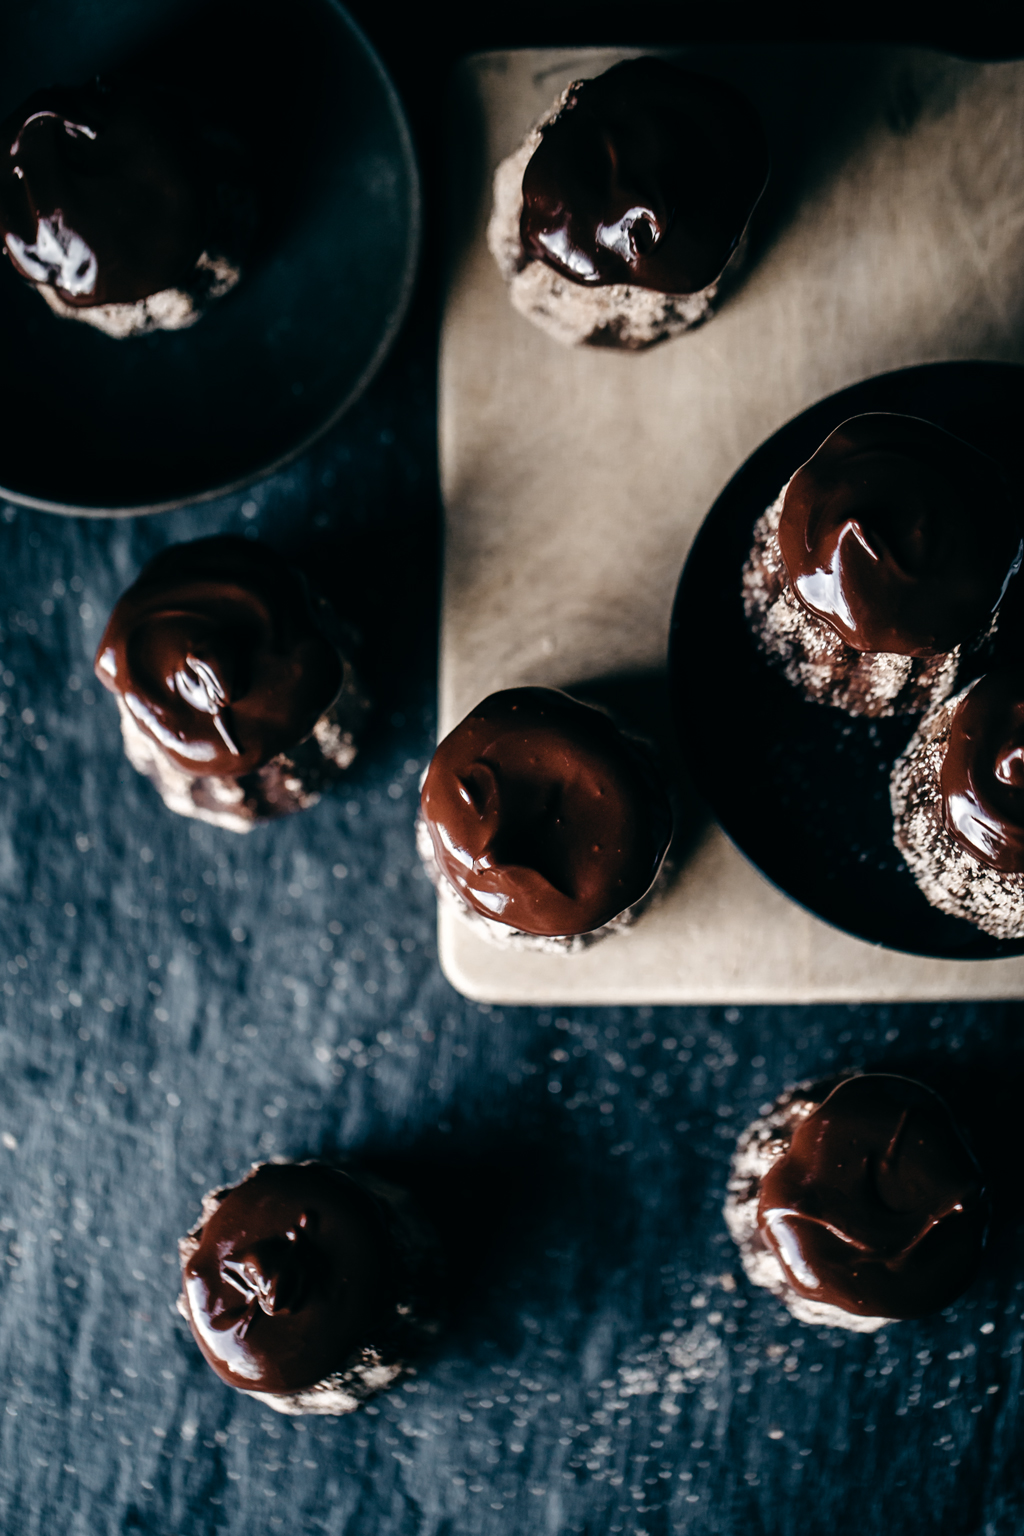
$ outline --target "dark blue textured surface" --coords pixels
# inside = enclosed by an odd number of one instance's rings
[[[734,1135],[783,1084],[857,1063],[910,1070],[949,1092],[987,1150],[1017,1160],[1021,1007],[558,1010],[480,1008],[455,996],[436,968],[433,897],[414,860],[415,781],[433,746],[435,530],[433,331],[423,314],[369,394],[315,452],[249,494],[200,509],[117,525],[0,509],[0,1003],[0,1528],[14,1536],[190,1536],[328,1532],[335,1536],[605,1535],[771,1536],[888,1531],[1015,1536],[1023,1523],[1019,1460],[1024,1269],[1012,1190],[997,1189],[997,1232],[978,1283],[950,1313],[864,1339],[806,1328],[745,1282],[719,1216]],[[91,659],[109,605],[156,548],[217,529],[253,530],[326,576],[360,621],[378,714],[348,782],[303,816],[243,838],[173,818],[123,760],[114,705],[91,680]],[[207,1370],[176,1312],[176,1239],[197,1217],[201,1192],[269,1154],[351,1156],[413,1186],[441,1229],[453,1270],[449,1329],[417,1378],[347,1420],[286,1420],[226,1389]]]
[[[719,1214],[734,1134],[783,1083],[845,1064],[888,1062],[951,1083],[971,1112],[1016,1071],[1018,1008],[537,1010],[482,1008],[456,997],[436,968],[433,895],[416,867],[412,834],[416,779],[432,747],[434,620],[431,336],[422,324],[362,404],[316,452],[243,499],[128,524],[72,521],[7,508],[0,522],[4,575],[0,835],[1,1052],[0,1508],[7,1533],[367,1533],[786,1533],[901,1528],[1001,1536],[1021,1528],[1017,1464],[1024,1267],[1005,1222],[977,1285],[950,1314],[861,1339],[805,1328],[745,1283]],[[305,815],[242,838],[172,817],[122,759],[114,705],[91,680],[90,660],[108,607],[156,547],[214,529],[251,529],[293,553],[346,532],[343,549],[377,549],[377,568],[356,566],[379,716],[347,784]],[[205,1367],[175,1311],[175,1239],[196,1218],[200,1194],[263,1155],[352,1155],[414,1186],[440,1226],[455,1269],[449,1332],[417,1378],[348,1420],[284,1420],[223,1387]]]

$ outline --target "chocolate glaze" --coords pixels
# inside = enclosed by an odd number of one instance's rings
[[[810,1116],[796,1125],[789,1148],[762,1179],[758,1212],[759,1235],[779,1260],[790,1284],[799,1295],[865,1317],[912,1318],[945,1306],[962,1292],[974,1274],[985,1238],[986,1210],[980,1171],[941,1099],[922,1085],[897,1075],[871,1074],[842,1081]]]
[[[668,293],[700,292],[719,276],[738,243],[767,179],[768,160],[763,131],[752,107],[740,93],[723,82],[687,72],[659,59],[646,58],[620,63],[595,79],[578,82],[557,119],[543,130],[543,137],[524,174],[520,234],[526,257],[543,260],[572,281],[588,285],[631,284]]]
[[[779,528],[780,549],[795,594],[804,607],[831,626],[855,650],[928,658],[943,654],[984,631],[1020,552],[1021,509],[996,464],[972,447],[930,423],[912,417],[878,413],[854,417],[839,426],[789,482]]]
[[[426,775],[420,803],[442,874],[477,912],[524,932],[552,936],[578,935],[598,928],[644,896],[655,877],[671,836],[671,812],[666,796],[641,758],[606,716],[554,689],[535,687],[506,690],[489,696],[439,745]]]
[[[20,274],[36,284],[52,286],[64,303],[75,308],[134,302],[187,281],[203,249],[202,205],[179,142],[183,135],[152,101],[145,101],[123,88],[97,88],[56,88],[33,95],[0,129],[0,227],[7,255]]]
[[[305,738],[336,696],[343,673],[337,652],[315,627],[300,581],[272,550],[247,540],[224,536],[172,547],[157,556],[116,604],[100,643],[95,662],[96,676],[110,692],[120,695],[136,721],[179,766],[197,775],[234,778],[251,772]]]
[[[944,824],[950,834],[973,858],[1002,873],[1024,873],[1024,671],[1018,668],[989,673],[974,684],[953,713],[948,744],[940,772]]]
[[[198,1248],[183,1266],[183,1292],[189,1324],[203,1355],[222,1381],[244,1390],[283,1394],[310,1387],[343,1368],[355,1351],[372,1345],[394,1307],[399,1273],[396,1254],[377,1204],[349,1176],[318,1163],[263,1165],[225,1194],[203,1227]]]

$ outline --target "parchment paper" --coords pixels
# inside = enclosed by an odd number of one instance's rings
[[[773,151],[773,178],[755,219],[749,275],[706,327],[640,355],[561,347],[513,311],[484,240],[493,170],[571,78],[599,73],[634,50],[530,50],[479,55],[460,67],[453,94],[452,228],[464,230],[448,290],[441,359],[440,439],[446,542],[440,685],[442,735],[489,691],[524,683],[562,686],[655,673],[664,668],[671,603],[688,547],[717,494],[746,457],[782,424],[827,394],[888,369],[948,358],[1024,359],[1024,64],[973,64],[915,48],[762,47],[692,49],[677,58],[739,84],[763,113]],[[668,898],[626,935],[571,958],[494,950],[446,913],[440,919],[441,964],[450,980],[470,997],[497,1002],[704,1002],[1001,998],[1024,996],[1024,959],[973,963],[926,960],[877,949],[829,928],[774,891],[712,825],[697,842]]]

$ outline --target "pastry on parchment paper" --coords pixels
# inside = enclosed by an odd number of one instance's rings
[[[734,275],[743,260],[747,223],[768,179],[768,152],[757,114],[741,92],[719,80],[687,71],[660,59],[647,57],[621,62],[594,79],[573,81],[495,174],[488,242],[516,309],[560,342],[638,350],[697,326],[711,314],[724,277]]]
[[[647,747],[624,735],[606,714],[554,688],[524,687],[504,690],[486,697],[439,745],[424,777],[417,831],[417,849],[440,898],[483,937],[502,946],[573,954],[635,922],[654,891],[672,835],[672,811],[666,792]]]

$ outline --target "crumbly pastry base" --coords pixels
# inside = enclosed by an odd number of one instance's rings
[[[940,703],[954,688],[962,654],[960,645],[946,655],[927,660],[889,653],[862,653],[845,644],[832,627],[802,606],[792,589],[782,558],[778,534],[787,485],[756,523],[753,546],[742,573],[742,593],[745,613],[758,644],[771,665],[779,670],[809,701],[834,706],[856,716],[876,718],[920,712]]]
[[[562,344],[602,346],[632,350],[643,349],[696,327],[709,317],[725,274],[701,291],[687,295],[669,295],[634,285],[620,284],[590,287],[569,281],[542,260],[525,260],[519,231],[523,204],[522,183],[525,170],[541,141],[543,130],[557,119],[580,81],[574,81],[565,89],[542,120],[527,135],[520,147],[498,165],[493,182],[493,208],[487,231],[487,244],[508,287],[514,308]],[[733,276],[742,263],[746,248],[745,235],[727,265],[726,272]]]
[[[533,935],[486,917],[470,905],[444,875],[437,861],[431,837],[423,815],[418,813],[416,823],[416,847],[419,858],[441,902],[480,937],[497,948],[527,952],[570,955],[580,953],[605,938],[626,931],[662,893],[671,877],[668,856],[664,859],[652,886],[639,901],[597,929],[581,935],[559,936]]]
[[[723,1214],[728,1229],[739,1249],[744,1271],[753,1285],[771,1291],[797,1320],[812,1325],[842,1328],[857,1333],[872,1333],[894,1320],[882,1317],[863,1317],[827,1303],[816,1302],[798,1295],[790,1286],[780,1262],[761,1239],[757,1223],[757,1212],[762,1179],[788,1148],[795,1127],[817,1109],[825,1093],[807,1081],[781,1096],[766,1115],[753,1121],[740,1136],[733,1157]]]
[[[390,1386],[405,1373],[410,1374],[401,1362],[386,1363],[376,1350],[368,1348],[361,1351],[352,1365],[343,1372],[333,1374],[308,1389],[289,1394],[250,1392],[246,1394],[278,1412],[292,1416],[317,1415],[341,1416],[354,1411],[370,1397]]]
[[[155,740],[140,727],[121,696],[117,696],[125,753],[130,763],[153,784],[169,811],[239,833],[248,833],[256,826],[316,805],[322,790],[343,774],[357,755],[357,738],[370,707],[352,665],[343,657],[343,681],[337,697],[316,723],[310,736],[287,753],[280,754],[254,773],[233,779],[190,774],[172,761]]]
[[[117,303],[80,308],[67,305],[51,287],[38,284],[38,290],[52,311],[61,318],[84,322],[116,340],[160,330],[175,331],[190,327],[200,319],[207,307],[235,287],[241,278],[241,268],[222,255],[211,255],[204,251],[197,261],[193,279],[186,288],[166,289],[134,303]]]
[[[416,1370],[403,1357],[404,1351],[414,1351],[417,1333],[428,1335],[436,1330],[436,1324],[417,1320],[411,1303],[397,1304],[393,1338],[355,1352],[343,1369],[300,1391],[278,1394],[237,1389],[278,1412],[290,1416],[319,1415],[341,1416],[352,1412],[375,1393],[387,1389],[403,1376],[415,1376]],[[431,1263],[433,1242],[407,1209],[408,1199],[404,1192],[370,1176],[345,1171],[390,1210],[393,1220],[392,1237],[411,1271]],[[226,1185],[203,1195],[200,1219],[178,1243],[179,1258],[182,1269],[198,1249],[203,1228],[226,1195],[238,1185]],[[188,1309],[180,1292],[176,1303],[179,1314],[188,1322]],[[248,1178],[265,1164],[254,1162]],[[274,1158],[273,1162],[284,1162],[288,1159]]]
[[[945,826],[939,776],[949,740],[952,717],[967,690],[929,712],[894,767],[890,783],[890,798],[894,820],[894,841],[928,903],[947,914],[966,920],[998,940],[1024,938],[1024,874],[1002,873],[978,861],[956,842]]]

